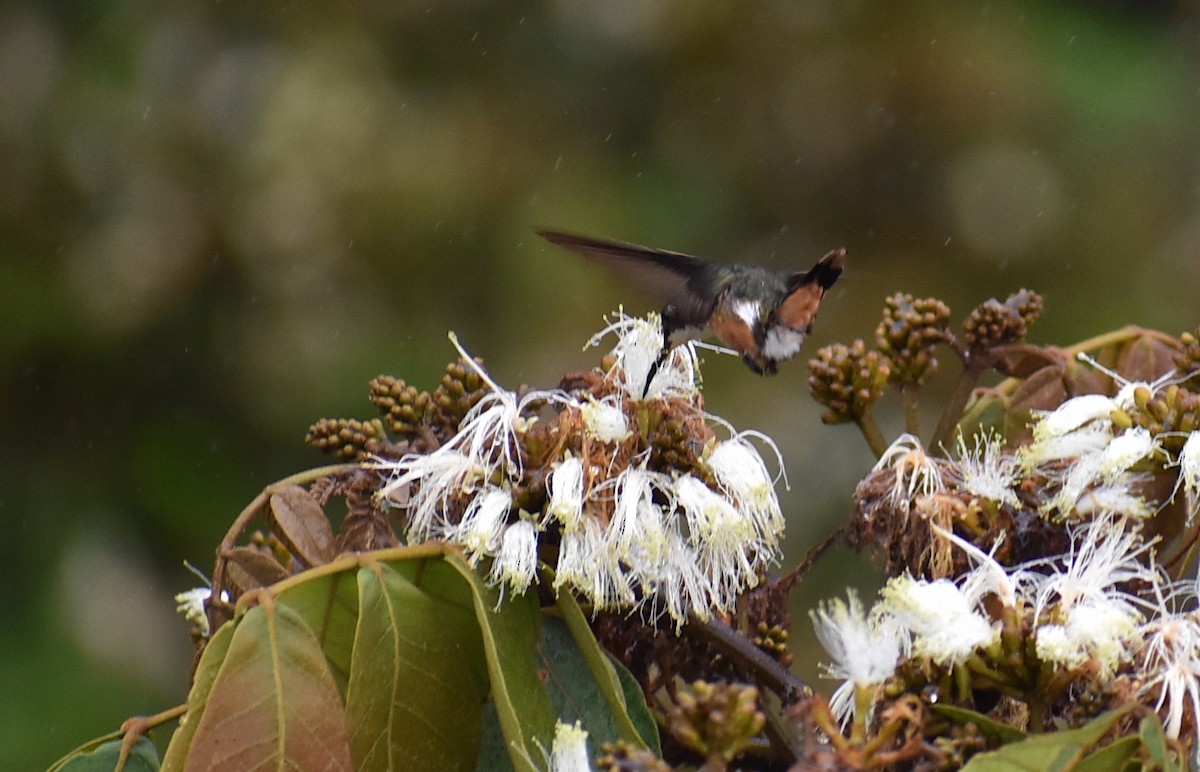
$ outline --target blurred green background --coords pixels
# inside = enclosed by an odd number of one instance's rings
[[[325,460],[301,443],[308,424],[320,417],[371,417],[365,382],[383,371],[431,388],[453,354],[445,335],[452,328],[503,385],[552,385],[564,371],[595,365],[599,352],[580,349],[611,308],[651,309],[597,267],[538,242],[531,228],[544,225],[735,260],[802,269],[835,245],[850,249],[848,271],[827,300],[810,347],[873,334],[883,296],[899,290],[943,297],[960,318],[982,299],[1030,286],[1048,299],[1033,339],[1063,344],[1129,322],[1177,332],[1196,327],[1200,268],[1200,42],[1196,2],[887,3],[758,1],[698,4],[676,0],[162,4],[12,2],[0,7],[0,519],[3,524],[0,644],[0,769],[36,769],[133,713],[157,712],[184,699],[192,647],[171,595],[196,584],[182,561],[210,570],[216,541],[239,510],[266,483]],[[772,379],[757,379],[734,358],[705,355],[708,409],[777,438],[788,462],[789,565],[849,516],[850,492],[873,461],[854,429],[820,425],[800,358]],[[853,582],[872,586],[868,560],[838,551],[796,595],[801,609]],[[806,614],[796,614],[796,659],[815,662]],[[894,412],[882,418],[890,434],[900,431]]]

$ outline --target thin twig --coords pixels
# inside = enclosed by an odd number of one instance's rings
[[[704,639],[711,645],[755,673],[771,690],[776,692],[785,706],[799,700],[812,691],[804,681],[756,646],[746,637],[723,622],[715,620],[701,620],[693,616],[689,618],[686,629]]]

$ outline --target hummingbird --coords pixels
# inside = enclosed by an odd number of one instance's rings
[[[777,364],[796,355],[807,338],[824,295],[841,275],[846,252],[843,247],[829,252],[807,271],[782,272],[751,264],[710,262],[689,254],[549,230],[537,230],[538,234],[552,243],[606,265],[663,302],[664,355],[673,346],[709,332],[725,346],[736,351],[751,370],[761,375],[776,374]]]

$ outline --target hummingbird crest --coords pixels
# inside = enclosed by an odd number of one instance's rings
[[[725,264],[709,262],[689,254],[541,229],[538,234],[554,244],[604,264],[664,303],[662,314],[666,350],[683,341],[709,332],[726,346],[740,353],[746,365],[759,374],[775,374],[779,362],[788,360],[800,350],[806,339],[825,293],[841,275],[846,253],[844,249],[832,250],[807,271],[785,273],[750,264]]]

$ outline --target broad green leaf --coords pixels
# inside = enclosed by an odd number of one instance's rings
[[[510,758],[516,770],[534,770],[542,765],[542,749],[551,749],[556,720],[551,702],[541,682],[534,658],[541,613],[534,592],[516,597],[508,596],[497,611],[498,591],[485,585],[472,568],[460,557],[449,554],[446,559],[468,582],[471,588],[475,614],[482,633],[493,699]]]
[[[490,698],[485,706],[482,721],[482,745],[475,769],[479,772],[510,772],[514,767],[508,751],[508,746],[503,733],[494,701]],[[539,768],[545,767],[541,754],[533,758]]]
[[[569,592],[559,593],[557,605],[574,644],[571,650],[578,653],[607,704],[608,712],[614,722],[618,737],[602,736],[601,742],[619,739],[659,752],[659,738],[657,727],[646,705],[644,696],[635,679],[618,663],[614,663],[608,653],[597,642],[577,601]],[[545,648],[546,631],[543,631],[543,651]],[[591,740],[600,735],[590,735]]]
[[[474,598],[471,585],[464,581],[459,571],[449,563],[444,554],[432,558],[427,555],[419,559],[415,558],[389,562],[389,566],[421,589],[423,593],[439,601],[468,610],[473,614]]]
[[[1029,736],[1023,740],[1006,745],[998,750],[975,755],[963,768],[965,772],[1065,771],[1078,769],[1086,751],[1108,732],[1115,723],[1128,713],[1131,707],[1124,707],[1104,714],[1078,729]]]
[[[975,711],[947,704],[936,704],[931,707],[933,711],[961,726],[970,723],[975,724],[983,734],[1005,743],[1011,743],[1019,741],[1027,737],[1024,732]]]
[[[1139,734],[1142,742],[1147,749],[1151,760],[1157,767],[1165,772],[1176,772],[1179,768],[1174,755],[1169,749],[1166,736],[1162,724],[1157,715],[1151,714],[1142,719],[1139,729]]]
[[[546,676],[546,688],[555,707],[559,721],[569,724],[579,720],[588,733],[588,743],[593,756],[601,743],[612,742],[623,739],[640,746],[646,747],[625,709],[625,696],[612,665],[603,651],[599,651],[600,677],[591,669],[586,655],[577,644],[566,624],[557,618],[547,617],[543,621],[541,638],[539,644],[539,659]]]
[[[624,694],[629,716],[641,739],[641,743],[658,756],[662,756],[661,740],[657,724],[649,708],[641,685],[628,669],[606,652],[615,671]]]
[[[228,652],[237,622],[231,621],[222,625],[210,638],[201,655],[187,700],[188,710],[172,736],[163,760],[163,769],[167,772],[178,772],[183,769],[198,725],[205,711],[213,684]]]
[[[123,738],[123,731],[114,731],[98,737],[91,739],[70,751],[47,768],[46,772],[60,772],[64,767],[78,758],[94,753],[103,746],[114,741],[120,743]]]
[[[358,770],[473,769],[480,748],[481,715],[488,691],[487,671],[479,631],[473,609],[432,597],[387,564],[373,564],[357,572],[359,610],[346,702],[352,754]],[[453,573],[454,582],[463,586],[462,576]]]
[[[90,752],[75,754],[55,769],[59,772],[113,772],[119,759],[122,740],[116,739],[104,743]],[[138,740],[131,750],[124,767],[125,772],[157,772],[160,768],[157,750],[153,742],[144,737]]]
[[[183,769],[189,770],[269,769],[352,770],[345,716],[340,696],[318,640],[300,615],[286,604],[277,604],[268,596],[236,623],[229,649],[211,687]]]
[[[1122,772],[1141,746],[1141,741],[1139,737],[1132,735],[1121,738],[1094,752],[1079,762],[1075,768],[1076,772]]]
[[[578,718],[584,723],[589,732],[589,741],[615,739],[612,717],[602,699],[595,694],[596,682],[577,660],[573,667],[582,682],[576,689],[589,689],[590,696],[579,700],[593,705],[605,715],[606,729],[597,729],[595,723],[582,711],[575,706],[560,687],[569,669],[545,665],[544,670],[548,678],[547,689],[560,721],[571,722]],[[494,703],[489,700],[484,715],[484,742],[476,770],[490,772],[500,772],[513,769]],[[627,703],[632,707],[630,713],[638,729],[654,739],[652,749],[657,755],[661,755],[656,727],[647,707],[640,687],[630,673],[620,663],[612,662]],[[563,623],[557,619],[543,617],[543,634],[539,644],[540,658],[544,663],[547,659],[546,653],[559,645],[573,653],[569,657],[579,658],[575,642],[563,633]],[[533,761],[540,767],[545,767],[540,751]]]
[[[300,616],[315,635],[326,657],[340,693],[344,695],[350,672],[354,634],[358,612],[357,584],[355,578],[355,567],[331,574],[314,571],[311,578],[288,587],[276,596],[277,603],[288,606]],[[306,575],[302,574],[292,580],[301,579]]]

